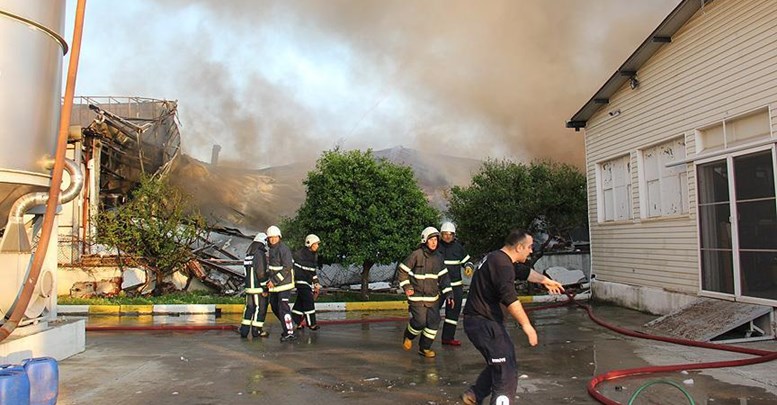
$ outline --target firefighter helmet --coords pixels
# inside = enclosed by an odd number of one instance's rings
[[[428,239],[435,237],[439,237],[439,231],[434,227],[427,227],[422,231],[421,236],[421,243],[426,243]]]
[[[446,232],[455,233],[456,231],[455,225],[451,222],[444,222],[441,227],[440,230],[442,232]]]
[[[310,247],[316,243],[320,243],[320,240],[318,236],[314,234],[310,234],[306,236],[305,241],[305,245],[306,247]]]
[[[282,237],[281,230],[276,226],[274,225],[267,228],[267,237]]]
[[[265,232],[261,232],[257,234],[253,240],[257,242],[259,242],[263,244],[266,244],[267,234],[263,233]]]

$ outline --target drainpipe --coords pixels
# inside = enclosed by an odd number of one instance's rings
[[[60,122],[55,155],[54,165],[40,239],[37,248],[33,257],[31,266],[21,292],[14,306],[14,310],[0,329],[0,342],[6,339],[15,329],[21,320],[28,306],[41,271],[48,247],[60,196],[60,190],[65,163],[65,154],[67,146],[70,119],[72,112],[74,94],[83,29],[84,15],[86,0],[77,0],[73,39],[73,45],[70,57],[63,107],[60,114]]]

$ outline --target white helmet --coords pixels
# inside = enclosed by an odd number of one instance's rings
[[[267,234],[261,232],[257,234],[253,240],[261,243],[266,244]]]
[[[313,244],[320,243],[320,240],[318,236],[314,234],[310,234],[306,236],[305,241],[305,246],[308,247],[312,246]]]
[[[272,236],[282,237],[280,229],[276,226],[274,225],[267,228],[267,237],[274,237]]]
[[[446,232],[455,233],[456,231],[455,225],[451,222],[444,222],[441,227],[440,230],[442,232]]]
[[[435,237],[439,237],[439,231],[434,227],[427,227],[422,231],[421,236],[421,243],[426,243],[428,239]]]

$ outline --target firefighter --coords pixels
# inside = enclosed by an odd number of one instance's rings
[[[316,323],[315,305],[314,301],[318,295],[321,288],[317,274],[318,256],[318,252],[321,242],[318,236],[314,234],[308,234],[304,240],[305,247],[301,248],[294,252],[294,275],[297,292],[297,299],[292,310],[292,318],[298,329],[302,329],[305,324],[312,330],[317,330],[321,327]]]
[[[399,266],[400,270],[398,274],[399,286],[402,287],[408,299],[411,318],[404,334],[403,349],[409,351],[412,347],[412,341],[417,335],[422,335],[419,342],[419,355],[428,358],[432,358],[436,355],[431,346],[436,336],[440,321],[440,306],[441,294],[447,301],[452,301],[451,294],[450,280],[441,255],[437,251],[439,232],[435,227],[427,227],[421,233],[421,243]]]
[[[463,294],[462,269],[464,267],[470,269],[474,266],[469,262],[470,256],[466,254],[464,247],[455,236],[456,231],[455,226],[452,222],[446,222],[441,225],[441,239],[439,250],[444,260],[451,282],[453,303],[451,305],[446,302],[445,309],[445,315],[442,333],[442,345],[460,346],[461,342],[455,338],[456,331],[460,312]]]
[[[291,251],[281,240],[282,236],[279,228],[273,225],[267,228],[267,239],[269,243],[268,263],[269,277],[267,284],[270,295],[270,303],[274,314],[281,324],[282,329],[282,333],[280,338],[281,342],[293,341],[297,338],[294,332],[294,327],[289,302],[291,291],[294,287],[293,262]]]
[[[244,263],[246,274],[244,282],[246,297],[246,303],[243,317],[240,328],[240,334],[242,338],[247,338],[249,331],[253,337],[268,337],[269,333],[263,330],[264,322],[266,317],[268,302],[268,292],[266,286],[267,280],[266,233],[258,233],[248,248],[245,256]]]

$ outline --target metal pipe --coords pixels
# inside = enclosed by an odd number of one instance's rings
[[[0,329],[0,342],[6,339],[15,329],[21,320],[28,306],[39,277],[48,248],[60,195],[60,187],[64,170],[70,119],[72,112],[74,94],[80,51],[86,0],[78,0],[76,9],[73,39],[73,45],[70,57],[63,107],[60,116],[59,131],[48,201],[43,221],[43,226],[38,246],[34,254],[31,266],[18,299],[10,316]]]

